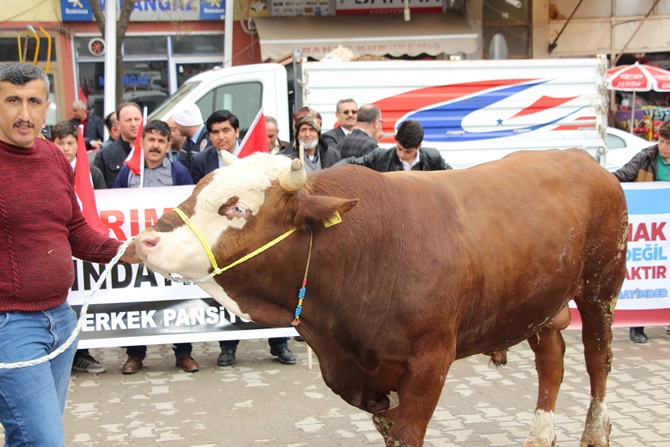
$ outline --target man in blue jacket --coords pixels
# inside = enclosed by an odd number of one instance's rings
[[[166,122],[156,120],[152,120],[143,128],[141,143],[145,161],[143,177],[132,173],[126,164],[122,167],[112,188],[138,188],[142,178],[142,187],[189,185],[193,185],[193,181],[187,169],[182,165],[173,163],[166,155],[171,147],[171,132]],[[199,364],[191,357],[192,347],[191,343],[176,343],[173,348],[176,359],[176,365],[187,372],[195,372],[199,370]],[[122,368],[122,374],[135,374],[141,369],[147,350],[147,346],[131,346],[126,349],[128,358]]]

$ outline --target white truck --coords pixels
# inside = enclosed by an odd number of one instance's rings
[[[381,147],[392,147],[394,132],[403,120],[411,119],[420,121],[425,130],[424,146],[437,148],[453,168],[462,168],[499,158],[514,150],[580,147],[587,150],[605,165],[606,149],[605,130],[607,125],[606,58],[575,59],[489,60],[463,61],[398,61],[310,62],[298,60],[286,66],[272,63],[240,66],[212,70],[192,77],[151,115],[151,119],[168,119],[182,101],[193,101],[199,106],[205,119],[215,110],[228,109],[239,118],[242,137],[262,106],[265,115],[278,119],[280,139],[289,140],[291,136],[291,113],[305,104],[322,114],[324,132],[336,126],[335,112],[337,100],[352,97],[358,104],[373,103],[382,109],[384,137],[380,143]]]

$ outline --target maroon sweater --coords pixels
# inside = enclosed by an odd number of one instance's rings
[[[74,279],[73,256],[86,261],[107,264],[115,255],[121,242],[104,236],[88,226],[80,210],[74,191],[74,175],[71,167],[59,149],[49,141],[38,138],[32,148],[20,148],[0,141],[0,311],[39,311],[54,308],[65,301]]]

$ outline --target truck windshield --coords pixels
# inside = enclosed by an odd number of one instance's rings
[[[158,106],[154,112],[148,117],[148,120],[165,120],[165,116],[170,112],[186,95],[200,84],[199,80],[194,82],[186,82],[171,96]]]

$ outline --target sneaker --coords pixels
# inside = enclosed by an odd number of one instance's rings
[[[90,354],[86,353],[84,354],[76,354],[73,363],[72,370],[77,372],[98,373],[102,373],[106,372],[106,367],[93,358]]]
[[[281,347],[276,350],[271,350],[271,354],[276,357],[281,363],[285,364],[292,365],[296,364],[296,359],[294,354],[286,347]]]
[[[644,328],[638,327],[634,328],[630,328],[629,335],[630,340],[634,343],[638,343],[640,344],[647,343],[648,340],[646,335],[644,332]]]
[[[668,335],[670,335],[670,326],[667,326],[665,329],[665,333]]]
[[[236,352],[231,349],[224,349],[218,357],[217,362],[218,366],[228,366],[232,365],[235,361],[235,353]]]

